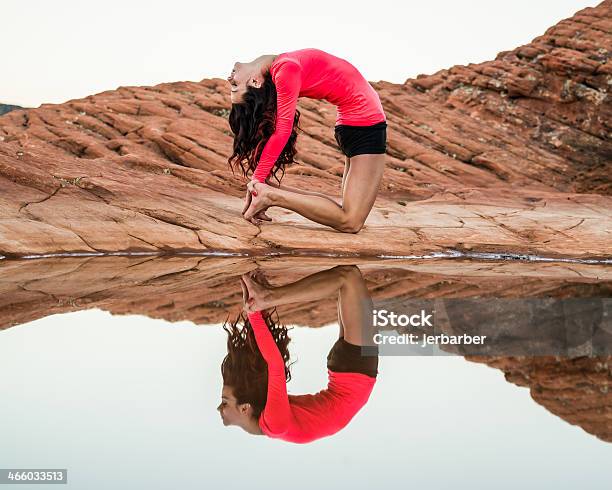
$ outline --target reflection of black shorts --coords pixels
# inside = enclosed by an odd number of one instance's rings
[[[386,152],[386,130],[387,126],[385,121],[369,126],[335,125],[335,138],[341,150],[346,156],[350,157],[361,154],[380,154]]]
[[[332,371],[337,372],[350,372],[361,373],[376,378],[378,371],[378,345],[363,347],[369,350],[368,354],[374,355],[362,355],[362,346],[351,344],[345,341],[344,337],[340,337],[331,348],[327,357],[327,368]]]

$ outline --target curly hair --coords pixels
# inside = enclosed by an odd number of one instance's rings
[[[233,322],[224,321],[223,328],[228,333],[227,346],[227,354],[221,363],[221,371],[224,385],[231,387],[238,404],[251,403],[254,415],[258,420],[266,404],[267,400],[268,374],[267,364],[257,345],[253,329],[246,315],[242,311]],[[288,382],[291,378],[288,345],[290,341],[287,328],[278,322],[278,314],[275,322],[272,317],[272,312],[261,311],[262,316],[270,331],[285,363],[285,377]],[[243,326],[239,327],[240,322]]]
[[[231,130],[234,135],[233,152],[227,161],[233,173],[236,167],[240,168],[245,177],[256,168],[266,143],[274,132],[276,124],[277,98],[276,87],[272,80],[271,74],[267,71],[264,75],[264,82],[260,89],[248,85],[241,103],[232,104],[228,119]],[[271,172],[279,183],[285,172],[285,166],[295,162],[297,133],[299,126],[300,111],[296,109],[292,132],[286,144],[278,158]],[[280,171],[281,176],[276,175]]]

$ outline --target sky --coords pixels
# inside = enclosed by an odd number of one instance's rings
[[[493,59],[497,53],[529,42],[552,25],[582,9],[600,3],[592,0],[479,0],[377,1],[347,0],[297,2],[284,0],[211,2],[186,0],[160,1],[130,1],[28,0],[2,0],[2,27],[0,31],[0,44],[3,48],[0,82],[0,102],[35,107],[43,103],[58,103],[122,86],[147,85],[184,80],[198,81],[207,78],[227,78],[235,61],[248,62],[263,54],[275,54],[308,47],[319,48],[350,61],[370,81],[384,80],[400,83],[421,73],[430,73],[454,65]]]

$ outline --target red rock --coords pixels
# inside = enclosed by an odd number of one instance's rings
[[[260,253],[282,250],[409,254],[443,250],[447,248],[542,254],[554,257],[610,257],[612,192],[609,166],[612,147],[609,137],[612,112],[609,96],[612,3],[608,0],[559,23],[527,45],[500,53],[495,60],[451,68],[398,85],[382,81],[372,84],[380,95],[388,119],[388,162],[377,203],[362,232],[349,237],[280,209],[271,210],[274,222],[255,227],[240,216],[246,183],[226,167],[232,141],[227,121],[230,104],[226,81],[219,79],[161,84],[154,87],[123,87],[61,104],[43,104],[39,109],[15,110],[0,117],[0,254],[7,256],[67,251],[223,250]],[[338,195],[344,160],[333,139],[334,109],[329,103],[305,99],[299,103],[304,131],[298,139],[299,163],[288,170],[286,184]],[[297,225],[301,233],[287,233]]]

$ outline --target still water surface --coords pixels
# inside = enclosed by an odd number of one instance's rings
[[[378,380],[369,401],[346,428],[335,435],[304,446],[247,434],[237,427],[224,427],[217,411],[222,384],[220,364],[226,352],[226,333],[217,325],[196,325],[190,322],[171,323],[136,315],[114,316],[98,309],[50,316],[0,332],[0,441],[0,460],[4,468],[68,468],[70,489],[139,488],[155,489],[238,488],[359,488],[413,486],[424,488],[610,488],[612,446],[556,417],[531,399],[528,390],[506,382],[498,370],[457,357],[380,357]],[[293,380],[287,385],[290,393],[315,393],[326,386],[325,356],[339,334],[337,324],[316,329],[300,328],[290,329]]]

